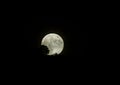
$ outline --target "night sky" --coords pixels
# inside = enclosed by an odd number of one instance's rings
[[[88,46],[88,30],[90,26],[90,21],[88,17],[85,16],[87,15],[83,15],[81,16],[26,16],[25,20],[24,21],[24,52],[25,58],[24,56],[25,61],[23,62],[27,61],[27,63],[34,63],[38,64],[43,63],[41,64],[58,65],[65,65],[82,64],[88,64],[89,62]],[[41,49],[41,41],[44,36],[49,33],[56,33],[60,35],[63,38],[64,42],[64,47],[63,51],[60,55],[52,56],[47,56],[43,54],[43,49]]]

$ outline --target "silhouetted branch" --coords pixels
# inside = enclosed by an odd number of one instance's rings
[[[43,45],[42,45],[41,44],[40,49],[41,54],[46,55],[49,53],[48,47]]]

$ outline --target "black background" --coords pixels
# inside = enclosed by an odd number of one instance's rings
[[[89,65],[90,61],[89,61],[90,59],[88,51],[88,28],[90,28],[90,19],[89,17],[85,15],[80,15],[82,16],[26,16],[24,20],[24,53],[23,60],[24,64],[29,66],[34,65],[32,66],[37,66],[39,65],[44,66],[44,65],[49,67],[50,66],[77,66],[79,65],[83,67]],[[40,47],[41,47],[41,41],[44,36],[49,33],[55,33],[59,34],[63,39],[64,41],[64,48],[63,52],[59,55],[51,56],[43,55],[42,51]]]

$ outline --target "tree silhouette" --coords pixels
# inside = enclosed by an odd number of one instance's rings
[[[47,55],[49,52],[49,50],[47,46],[41,45],[40,48],[40,53],[43,55]]]

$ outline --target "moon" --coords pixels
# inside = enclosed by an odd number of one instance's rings
[[[50,33],[46,35],[42,40],[41,45],[47,46],[49,51],[50,52],[46,55],[51,55],[60,54],[63,50],[64,46],[64,42],[62,38],[62,36],[61,38],[58,34],[54,33]]]

